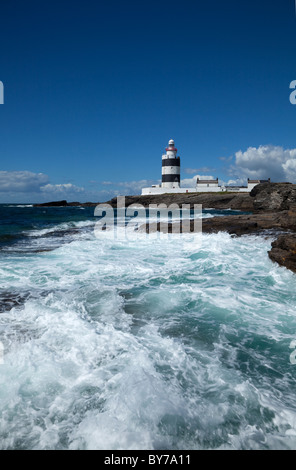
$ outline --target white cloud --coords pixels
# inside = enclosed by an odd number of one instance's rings
[[[64,193],[62,194],[73,193],[81,193],[85,191],[84,188],[76,186],[70,183],[65,183],[67,184],[48,184],[44,186],[41,187],[40,190],[45,193],[50,193],[59,194]]]
[[[266,179],[271,178],[273,182],[284,181],[296,182],[296,149],[285,149],[280,146],[265,145],[257,148],[253,147],[249,147],[245,152],[239,151],[235,153],[235,165],[232,165],[229,170],[229,174],[235,177],[236,180],[241,178],[260,179]]]
[[[118,186],[126,188],[132,191],[139,191],[144,187],[148,187],[154,184],[160,184],[160,180],[156,182],[153,180],[137,180],[139,181],[122,182],[118,183]]]
[[[42,173],[35,173],[28,171],[0,171],[0,192],[20,192],[24,193],[31,192],[39,192],[41,187],[48,183],[48,176]]]
[[[206,173],[214,171],[217,171],[213,168],[207,167],[204,167],[200,168],[186,168],[184,169],[184,173],[188,174],[192,174],[201,172]]]
[[[246,178],[238,178],[240,177],[234,179],[230,179],[227,181],[224,180],[219,178],[219,185],[222,186],[247,186],[247,182]]]
[[[187,188],[191,188],[196,187],[196,183],[197,179],[198,178],[202,180],[208,180],[208,179],[212,180],[216,179],[212,176],[202,175],[197,174],[191,178],[183,179],[181,181],[181,187]]]
[[[128,181],[119,182],[105,181],[101,182],[101,184],[108,186],[112,186],[114,187],[114,191],[113,191],[115,195],[126,195],[141,194],[141,191],[143,187],[149,187],[156,184],[160,184],[160,180],[156,181],[154,180],[150,180],[142,179],[144,180]]]
[[[19,202],[23,201],[28,202],[35,201],[39,202],[40,199],[53,200],[58,198],[61,199],[70,199],[75,197],[79,194],[85,194],[85,189],[71,183],[55,184],[50,184],[48,175],[41,173],[35,173],[23,170],[25,171],[0,171],[0,189],[1,201],[15,201]]]
[[[285,172],[285,173],[291,182],[296,182],[296,157],[289,159],[282,165]]]

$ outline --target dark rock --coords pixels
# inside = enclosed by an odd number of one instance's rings
[[[289,183],[263,183],[255,186],[250,193],[250,196],[254,199],[253,201],[254,211],[279,211],[293,209],[291,208],[296,207],[296,185]]]
[[[94,207],[98,205],[99,203],[88,202],[84,203],[76,202],[69,202],[69,204],[66,200],[63,200],[59,201],[55,201],[43,203],[35,204],[32,206],[37,207],[73,207],[77,206],[86,207]]]
[[[251,198],[249,193],[232,193],[222,192],[220,193],[193,193],[173,194],[169,193],[161,195],[125,196],[125,203],[126,207],[132,204],[141,205],[146,208],[153,204],[165,204],[168,206],[171,204],[177,204],[180,206],[183,204],[190,204],[191,208],[193,208],[195,204],[201,204],[205,208],[228,209],[247,211],[253,211],[253,198]],[[105,204],[109,204],[113,207],[117,207],[117,198],[113,198]]]
[[[284,266],[292,271],[296,273],[296,234],[283,234],[278,237],[272,244],[272,248],[268,253],[271,260],[278,263],[279,265]]]
[[[216,233],[220,231],[225,231],[231,234],[241,235],[251,233],[259,233],[267,230],[280,231],[296,231],[296,211],[289,210],[291,211],[270,212],[247,215],[235,215],[220,217],[216,217],[203,220],[202,226],[205,233]]]
[[[147,208],[151,204],[165,204],[168,206],[174,203],[180,205],[189,203],[192,209],[195,204],[201,204],[204,208],[227,209],[246,211],[266,212],[287,210],[296,208],[296,185],[289,183],[262,183],[255,186],[250,193],[229,192],[209,193],[193,193],[177,194],[169,193],[161,195],[129,196],[125,196],[125,203],[126,207],[132,204],[142,205]],[[92,207],[98,205],[99,203],[88,202],[84,203],[76,202],[68,202],[64,200],[37,204],[34,206],[63,206],[73,206]],[[117,206],[117,197],[105,202],[113,207]]]
[[[1,291],[0,292],[0,313],[4,312],[9,311],[13,308],[22,306],[25,302],[30,296],[30,294],[28,293],[22,294],[17,292]]]
[[[211,233],[226,232],[233,235],[256,234],[263,233],[267,231],[280,232],[291,230],[296,231],[296,212],[288,211],[281,211],[283,212],[257,214],[221,216],[203,219],[202,224],[202,233]],[[164,230],[159,223],[157,224],[150,224],[149,228],[149,232]],[[190,228],[191,232],[194,232],[194,223],[193,219],[190,223]],[[172,224],[169,224],[168,230],[170,234],[172,230]],[[146,226],[146,230],[148,233],[148,229]]]
[[[99,204],[98,202],[94,203],[95,202],[87,202],[83,203],[77,202],[71,202],[66,205],[70,206],[74,206],[89,207],[94,207],[98,205]]]
[[[60,201],[54,201],[45,203],[35,204],[33,205],[36,207],[41,207],[45,206],[54,207],[63,207],[68,205],[67,201],[66,200],[62,200]]]

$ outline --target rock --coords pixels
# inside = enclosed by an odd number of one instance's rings
[[[25,293],[23,294],[18,292],[2,291],[1,289],[0,294],[0,313],[6,312],[11,310],[13,308],[22,306],[25,302],[30,296],[30,293]]]
[[[240,236],[240,235],[257,233],[264,230],[268,230],[274,228],[276,222],[273,216],[269,216],[271,217],[265,216],[265,217],[253,215],[252,216],[242,215],[233,215],[235,216],[213,217],[215,218],[204,219],[202,223],[202,229],[203,233],[217,233],[223,231],[233,235],[234,234]],[[192,228],[194,223],[192,222]]]
[[[261,213],[246,215],[235,215],[203,219],[203,232],[208,233],[216,233],[220,231],[225,231],[231,234],[240,235],[254,233],[258,233],[269,230],[276,232],[281,231],[296,231],[296,211],[290,210],[291,211],[271,212]]]
[[[175,203],[179,205],[188,204],[193,208],[195,204],[201,204],[204,208],[227,209],[255,212],[267,212],[287,210],[296,208],[296,185],[289,183],[263,183],[255,186],[250,193],[218,192],[220,193],[195,193],[175,194],[169,193],[161,195],[129,196],[125,196],[125,203],[126,207],[132,204],[142,205],[146,208],[151,204],[164,204],[168,205]],[[92,207],[98,205],[99,203],[88,202],[84,203],[76,202],[67,202],[65,199],[60,201],[56,201],[38,204],[34,205],[39,207],[44,206],[73,206]],[[113,207],[117,207],[117,197],[103,203],[109,204]]]
[[[72,207],[76,206],[87,207],[94,207],[98,205],[99,203],[88,202],[84,203],[78,202],[69,202],[69,204],[66,200],[63,200],[59,201],[55,201],[43,203],[35,204],[32,206],[37,207]]]
[[[125,197],[125,203],[127,207],[132,204],[143,205],[146,209],[151,204],[165,204],[168,206],[174,203],[180,206],[183,204],[190,204],[191,208],[193,208],[195,204],[201,204],[205,208],[228,209],[247,211],[251,211],[254,209],[253,204],[254,200],[251,198],[249,193],[232,193],[222,192],[220,193],[194,193],[172,194],[169,193],[161,195],[128,196]],[[105,202],[113,207],[116,207],[117,203],[117,197]]]
[[[278,263],[279,265],[284,266],[295,273],[296,273],[296,234],[283,234],[278,237],[272,244],[272,248],[268,253],[271,260]]]
[[[43,206],[56,207],[67,206],[68,204],[66,200],[63,200],[59,201],[54,201],[45,203],[35,204],[33,205],[36,207],[45,207]]]
[[[226,232],[230,234],[239,236],[247,234],[259,234],[267,231],[275,233],[291,230],[296,231],[296,212],[290,211],[281,211],[283,212],[257,214],[221,216],[203,219],[202,224],[202,233],[211,233]],[[165,229],[158,224],[150,224],[149,228],[149,232],[163,230]],[[192,233],[194,230],[194,221],[190,221],[190,229]],[[171,233],[173,225],[168,223],[168,231]],[[146,230],[148,232],[147,227]]]
[[[289,183],[263,183],[255,186],[250,193],[250,196],[254,199],[253,201],[254,211],[277,211],[288,210],[296,206],[296,185]]]

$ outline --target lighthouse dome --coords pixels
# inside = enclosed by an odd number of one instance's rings
[[[173,147],[175,143],[173,139],[172,139],[170,140],[169,141],[169,145],[173,145]]]

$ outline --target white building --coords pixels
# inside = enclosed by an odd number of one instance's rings
[[[248,178],[248,187],[250,191],[258,184],[261,183],[269,182],[269,183],[271,182],[270,178],[267,180],[252,180]]]
[[[218,178],[214,179],[203,179],[197,178],[196,185],[195,187],[187,188],[181,188],[180,181],[180,157],[177,157],[177,151],[174,140],[171,139],[166,150],[166,154],[162,155],[162,181],[161,185],[154,185],[150,187],[142,189],[142,195],[153,195],[169,193],[185,193],[208,192],[221,192],[225,191],[238,192],[249,192],[258,184],[264,182],[270,182],[270,179],[266,180],[254,180],[248,179],[247,186],[219,186]]]
[[[204,179],[197,178],[196,184],[196,188],[201,191],[209,190],[208,189],[209,187],[212,191],[213,189],[213,188],[219,188],[218,179],[217,177],[214,181],[214,179]],[[214,191],[217,190],[215,189],[214,189]],[[221,190],[221,189],[222,188],[218,189]]]

